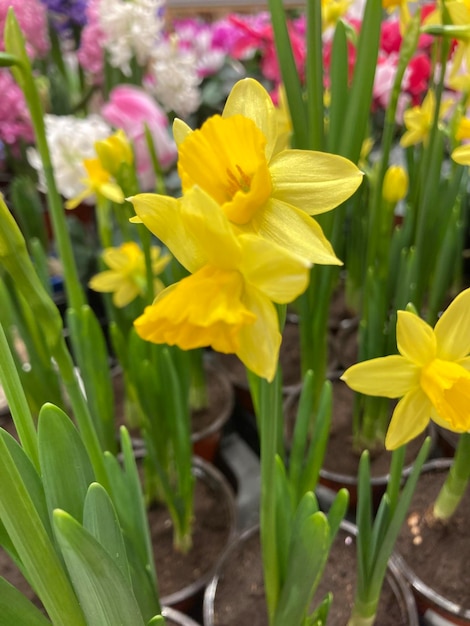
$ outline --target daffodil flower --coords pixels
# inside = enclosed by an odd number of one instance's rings
[[[400,354],[372,359],[355,365],[347,369],[342,378],[353,390],[369,395],[401,398],[394,410],[387,434],[385,444],[388,449],[394,449],[408,442],[424,430],[431,419],[444,428],[457,432],[470,431],[470,288],[458,295],[436,323],[434,329],[416,315],[407,311],[398,311],[397,330],[397,346]]]
[[[88,175],[88,176],[81,181],[85,186],[85,189],[75,197],[67,201],[65,205],[67,209],[75,209],[82,201],[91,196],[100,195],[114,202],[119,204],[123,203],[125,199],[124,194],[120,186],[114,182],[111,175],[102,165],[98,158],[84,159],[83,163]]]
[[[424,143],[427,141],[433,121],[436,103],[435,99],[435,95],[433,91],[429,91],[421,104],[413,107],[404,112],[404,122],[406,131],[401,138],[400,143],[401,147],[408,147],[415,144]]]
[[[118,247],[107,248],[103,251],[102,258],[109,270],[105,270],[92,277],[89,282],[89,287],[95,291],[103,293],[113,293],[113,304],[119,308],[125,307],[137,297],[145,295],[147,286],[146,279],[146,269],[144,253],[135,242],[127,242]],[[164,269],[170,260],[170,254],[161,255],[161,249],[156,246],[151,246],[151,252],[152,272],[155,277],[154,282],[154,295],[158,294],[164,287],[163,283],[157,277]]]
[[[341,264],[318,224],[311,216],[331,210],[351,196],[361,183],[362,173],[351,161],[339,156],[315,151],[280,149],[284,142],[279,142],[278,119],[274,105],[267,91],[254,79],[243,79],[234,86],[228,98],[222,114],[210,117],[198,130],[192,131],[182,120],[176,120],[173,129],[178,148],[178,169],[182,183],[183,194],[195,186],[200,187],[219,204],[224,213],[239,233],[253,233],[305,257],[311,262],[323,264]]]
[[[310,263],[303,258],[249,232],[237,236],[219,205],[199,187],[193,187],[179,200],[170,197],[151,194],[140,194],[130,199],[138,217],[133,221],[142,221],[169,249],[191,275],[164,290],[134,323],[138,334],[150,342],[176,345],[185,350],[211,345],[217,351],[236,354],[249,369],[268,380],[274,379],[281,339],[276,308],[273,303],[289,303],[305,290],[308,284]]]

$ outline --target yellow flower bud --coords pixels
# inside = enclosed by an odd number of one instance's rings
[[[382,193],[384,199],[391,204],[395,204],[401,200],[406,196],[408,189],[408,175],[402,166],[392,165],[387,170],[384,177]]]
[[[123,130],[119,129],[116,133],[102,140],[95,142],[95,150],[103,168],[115,177],[118,174],[120,165],[124,163],[131,165],[133,164],[133,154],[131,145]]]

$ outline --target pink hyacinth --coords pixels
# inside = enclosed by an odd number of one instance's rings
[[[101,113],[105,120],[114,127],[123,129],[126,134],[133,143],[135,149],[137,170],[141,186],[145,190],[149,190],[154,185],[155,179],[152,163],[148,149],[145,134],[145,124],[148,127],[153,139],[160,165],[165,171],[175,162],[177,154],[176,146],[170,135],[168,125],[168,118],[153,98],[142,89],[134,86],[122,84],[112,90],[109,101],[103,105]]]
[[[0,139],[3,143],[12,147],[13,151],[20,140],[30,144],[33,140],[33,131],[28,110],[22,92],[7,69],[0,69],[0,92],[2,96],[0,99]]]
[[[0,0],[0,33],[4,32],[5,22],[9,7],[13,8],[17,20],[24,34],[26,41],[26,49],[31,59],[38,57],[42,57],[46,55],[50,47],[47,28],[47,14],[45,6],[38,0]],[[0,44],[1,49],[4,50],[4,43],[2,38]]]
[[[97,80],[101,80],[104,64],[103,50],[104,50],[105,35],[99,24],[98,4],[99,0],[90,0],[86,11],[87,23],[82,31],[80,42],[80,46],[77,53],[78,60],[83,69],[91,75]]]

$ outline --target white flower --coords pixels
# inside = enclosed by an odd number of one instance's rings
[[[104,45],[109,55],[109,61],[112,66],[118,68],[126,75],[131,75],[130,62],[134,56],[140,66],[145,66],[160,36],[164,25],[163,14],[164,0],[98,0],[98,21],[101,29],[105,36]]]
[[[201,80],[198,74],[196,59],[192,51],[179,47],[177,38],[174,36],[159,43],[153,52],[153,57],[150,67],[149,82],[148,87],[153,90],[156,98],[166,111],[174,111],[180,118],[185,118],[200,106],[200,96],[199,85]]]
[[[78,118],[71,116],[64,116],[46,115],[45,120],[47,141],[50,149],[53,168],[57,186],[60,194],[67,199],[77,196],[85,187],[80,181],[87,175],[83,165],[83,159],[95,157],[94,143],[98,140],[108,137],[113,132],[107,123],[98,115],[91,115],[86,118]],[[29,148],[27,154],[28,160],[32,167],[37,170],[39,179],[38,189],[46,193],[47,187],[40,155],[35,148]],[[93,201],[92,197],[89,202]]]

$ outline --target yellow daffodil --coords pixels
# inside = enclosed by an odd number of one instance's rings
[[[121,128],[116,133],[102,140],[95,142],[94,146],[96,153],[103,168],[113,176],[116,177],[119,173],[120,168],[122,164],[132,165],[134,161],[134,157],[132,147],[126,135]]]
[[[81,181],[85,186],[84,190],[74,198],[67,201],[65,205],[67,209],[75,209],[82,201],[91,196],[100,195],[116,203],[120,204],[124,202],[125,198],[122,189],[118,184],[114,182],[113,178],[109,172],[103,168],[102,164],[97,157],[92,159],[85,159],[83,163],[88,175],[88,176]]]
[[[352,195],[362,181],[362,174],[354,164],[342,157],[315,151],[279,149],[278,119],[274,105],[267,91],[254,79],[244,79],[234,86],[228,98],[222,114],[210,117],[198,130],[192,131],[182,120],[176,120],[173,129],[179,152],[178,168],[184,193],[195,186],[199,186],[218,203],[238,233],[254,233],[294,252],[315,263],[341,264],[317,222],[309,216],[331,210]]]
[[[403,135],[400,141],[401,147],[407,147],[417,144],[422,143],[426,144],[433,124],[436,106],[436,100],[434,92],[430,89],[427,93],[421,105],[417,105],[404,112],[404,122],[407,130]],[[439,118],[442,118],[449,109],[450,102],[441,104],[439,112]]]
[[[402,35],[405,33],[407,26],[410,21],[411,17],[409,8],[408,4],[408,0],[382,0],[382,6],[389,14],[397,10],[399,11],[399,21],[400,31]]]
[[[446,310],[433,328],[416,315],[407,311],[398,311],[397,330],[397,346],[400,354],[372,359],[352,366],[343,374],[342,379],[355,391],[370,395],[401,399],[396,406],[387,432],[385,444],[388,449],[394,449],[406,443],[423,431],[431,419],[444,428],[457,432],[470,431],[470,288],[459,294]]]
[[[288,303],[302,293],[308,285],[310,264],[303,258],[249,232],[236,235],[225,214],[217,203],[199,187],[193,187],[179,200],[170,197],[151,194],[140,194],[130,199],[138,216],[134,221],[142,221],[169,249],[191,275],[164,290],[134,323],[140,337],[153,342],[179,346],[185,350],[207,346],[224,353],[234,353],[255,373],[269,380],[273,379],[276,369],[281,338],[276,310],[273,303]]]
[[[451,157],[455,162],[461,165],[470,165],[470,145],[467,141],[470,140],[470,118],[462,116],[459,121],[457,127],[455,134],[455,139],[458,141],[466,140],[466,144],[459,146],[452,151]]]
[[[326,30],[329,28],[335,27],[339,19],[344,16],[352,3],[351,0],[321,0],[322,25],[322,29]]]
[[[103,252],[102,257],[105,264],[110,269],[101,272],[92,277],[89,282],[89,287],[97,292],[113,294],[113,302],[116,307],[121,308],[133,301],[136,297],[145,295],[147,287],[146,276],[146,267],[144,254],[140,247],[134,242],[127,242],[118,247],[106,248]],[[154,295],[158,294],[164,287],[163,283],[156,276],[162,272],[171,258],[169,254],[161,255],[161,249],[153,245],[151,249],[152,272],[155,277],[154,282]]]

